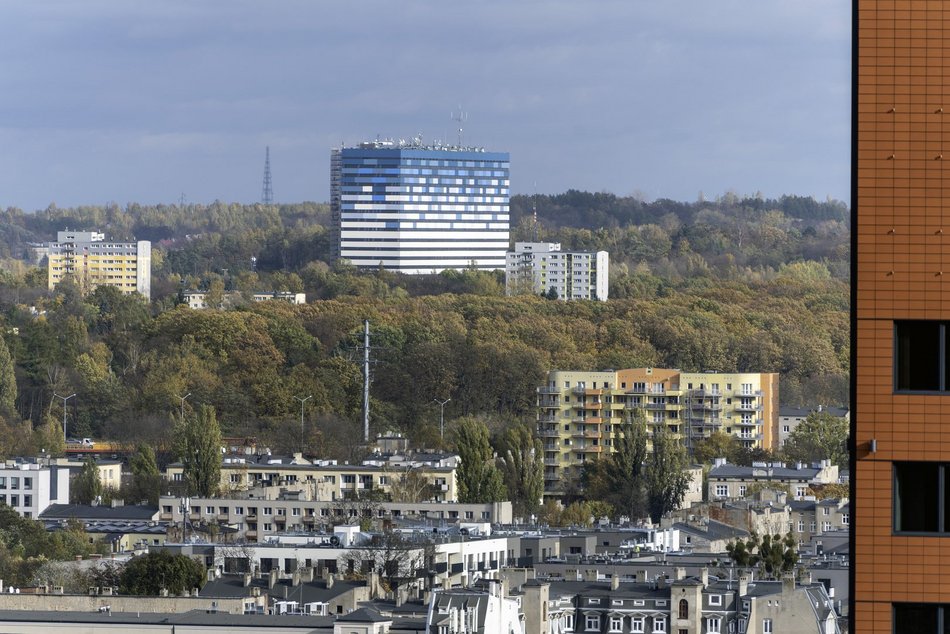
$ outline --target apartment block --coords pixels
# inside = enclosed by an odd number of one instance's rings
[[[516,242],[514,250],[506,253],[506,294],[513,295],[529,293],[538,294],[554,293],[560,300],[576,300],[580,299],[606,301],[608,297],[609,257],[607,251],[589,252],[562,252],[560,243]]]
[[[45,465],[35,461],[15,460],[0,464],[0,503],[10,507],[23,517],[36,519],[52,504],[64,504],[69,502],[69,470],[65,467]]]
[[[456,502],[458,494],[455,466],[443,466],[439,464],[423,464],[406,466],[385,464],[339,465],[332,461],[309,462],[299,454],[291,456],[228,454],[222,458],[220,487],[222,491],[246,491],[255,487],[290,487],[299,489],[310,499],[324,501],[340,500],[346,497],[378,491],[392,493],[395,485],[411,474],[427,485],[421,493],[428,500],[439,502]],[[178,462],[167,465],[164,476],[171,481],[181,481],[184,476],[182,463]]]
[[[70,276],[85,290],[90,291],[99,286],[113,286],[127,294],[138,292],[146,298],[150,299],[151,246],[149,241],[125,242],[106,241],[104,234],[92,231],[58,231],[56,241],[48,244],[48,289],[53,290],[65,277]]]
[[[538,387],[538,431],[544,447],[545,491],[553,495],[562,492],[565,478],[576,475],[587,461],[597,459],[611,451],[614,430],[633,409],[643,411],[651,425],[666,425],[690,451],[695,444],[718,430],[734,435],[747,447],[774,448],[778,421],[778,373],[686,373],[674,369],[640,368],[601,372],[551,371],[545,385]]]
[[[254,292],[248,298],[251,302],[280,301],[296,305],[306,304],[306,294],[287,291],[271,291],[269,292]],[[207,291],[187,290],[182,295],[183,302],[193,309],[200,310],[208,309],[207,296]],[[231,291],[224,293],[221,299],[223,308],[244,302],[246,298],[242,293]]]

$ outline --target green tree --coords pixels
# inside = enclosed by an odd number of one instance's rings
[[[736,436],[729,434],[718,428],[708,437],[703,439],[697,443],[693,451],[693,457],[696,462],[702,464],[712,464],[715,459],[724,458],[733,464],[739,464],[739,458],[742,448],[740,441]]]
[[[643,517],[645,509],[644,474],[644,466],[647,456],[647,431],[645,413],[640,409],[633,409],[623,424],[614,429],[614,451],[610,455],[605,466],[605,470],[608,493],[606,500],[613,505],[616,512],[632,519]]]
[[[208,405],[202,405],[194,416],[187,417],[175,425],[175,451],[183,465],[183,470],[188,494],[208,497],[216,494],[220,484],[221,452],[221,434],[214,408]]]
[[[458,420],[453,433],[454,446],[460,457],[460,462],[457,472],[460,501],[464,503],[480,503],[500,501],[506,499],[506,491],[501,472],[496,466],[486,427],[483,423],[473,418],[467,417]]]
[[[0,416],[5,415],[10,416],[15,413],[15,402],[17,395],[17,386],[14,368],[14,362],[9,350],[2,336],[0,336]]]
[[[653,447],[648,458],[645,471],[647,502],[651,519],[654,523],[658,523],[663,515],[679,507],[689,489],[690,477],[687,470],[688,462],[686,451],[682,444],[673,435],[665,425],[661,424],[655,427],[652,439]]]
[[[538,512],[544,490],[543,445],[529,424],[521,424],[507,429],[502,438],[502,468],[509,496],[512,503],[515,516],[526,519]]]
[[[849,425],[845,419],[823,412],[812,412],[791,433],[783,449],[786,459],[808,463],[827,459],[840,467],[846,467],[849,459],[848,449]]]
[[[179,595],[201,587],[205,579],[205,567],[194,559],[185,555],[175,555],[163,550],[134,557],[126,564],[121,574],[119,586],[121,594],[134,595],[159,595],[165,589],[171,595]]]
[[[80,472],[71,483],[70,494],[72,503],[79,504],[90,504],[102,495],[103,489],[98,468],[94,459],[91,456],[86,459]]]
[[[144,500],[153,505],[157,505],[161,489],[162,478],[156,461],[155,454],[150,445],[140,444],[128,462],[132,477],[129,488],[126,493],[130,500],[135,503]]]

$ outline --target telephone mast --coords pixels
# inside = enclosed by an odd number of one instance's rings
[[[261,203],[265,205],[273,205],[273,197],[271,173],[269,154],[269,146],[266,146],[265,163],[263,179]]]

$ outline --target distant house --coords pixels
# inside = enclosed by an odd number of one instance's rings
[[[297,293],[286,291],[254,292],[250,297],[253,302],[276,301],[281,301],[296,305],[306,304],[306,293]],[[188,290],[182,294],[184,302],[192,309],[199,310],[208,308],[207,301],[207,291]],[[225,308],[237,303],[244,298],[241,293],[229,291],[222,294],[222,302]]]
[[[733,498],[742,498],[759,488],[778,487],[786,490],[791,498],[802,499],[808,494],[809,487],[813,484],[828,484],[837,483],[839,479],[838,467],[827,460],[811,465],[799,463],[789,466],[779,462],[770,463],[758,462],[749,467],[729,464],[724,458],[716,459],[714,466],[709,472],[707,490],[709,500]]]
[[[779,408],[779,427],[778,431],[779,447],[784,446],[792,432],[812,413],[826,413],[836,417],[842,418],[849,422],[850,418],[850,412],[848,408],[829,407],[819,406],[797,408],[784,406]]]

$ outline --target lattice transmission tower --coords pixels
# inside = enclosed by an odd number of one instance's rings
[[[271,172],[269,154],[269,146],[266,146],[265,163],[263,179],[261,202],[265,205],[273,205],[273,196]]]

